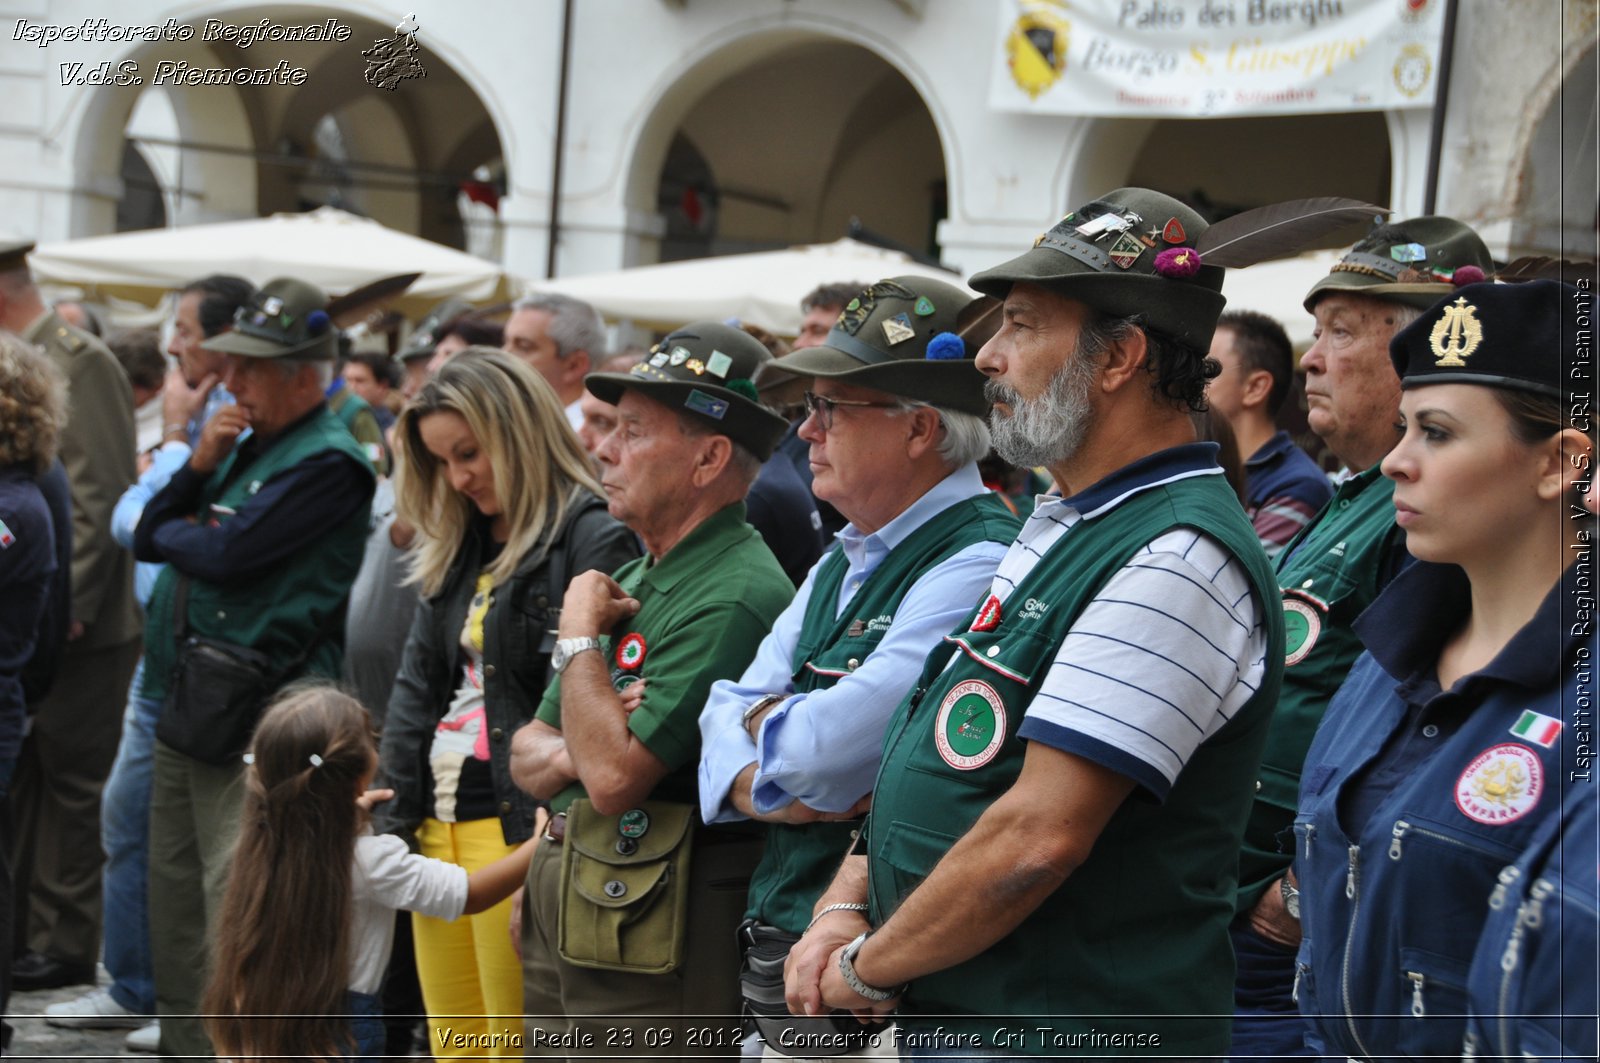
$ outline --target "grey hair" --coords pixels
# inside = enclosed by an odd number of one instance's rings
[[[1397,334],[1422,316],[1424,310],[1411,304],[1388,301],[1394,325],[1394,332]]]
[[[557,346],[559,359],[580,350],[588,352],[592,358],[598,359],[604,351],[604,327],[600,315],[590,304],[568,296],[552,293],[533,293],[516,301],[512,308],[513,314],[526,310],[539,311],[549,314],[551,319],[546,331]]]
[[[333,383],[335,368],[335,361],[323,359],[315,360],[310,359],[278,358],[274,362],[285,380],[291,380],[297,376],[302,368],[308,365],[315,368],[319,385],[325,391]]]
[[[933,406],[945,429],[945,434],[938,446],[940,457],[953,469],[982,460],[990,453],[992,442],[989,428],[984,419],[969,413]]]
[[[728,468],[742,485],[742,494],[747,493],[762,469],[763,463],[748,447],[697,417],[692,416],[680,410],[673,410],[680,432],[687,438],[700,438],[712,435],[724,435],[729,441],[731,450]]]
[[[929,409],[937,415],[944,430],[944,436],[937,445],[937,453],[950,469],[954,470],[983,459],[989,454],[992,446],[991,433],[985,420],[974,415],[940,406],[902,398],[894,408],[901,411],[914,411],[918,409]]]

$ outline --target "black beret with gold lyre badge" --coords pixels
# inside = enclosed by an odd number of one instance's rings
[[[1443,383],[1468,383],[1562,398],[1564,393],[1590,388],[1593,378],[1586,343],[1581,344],[1575,315],[1581,310],[1578,288],[1550,279],[1517,284],[1476,283],[1456,289],[1401,331],[1390,342],[1390,356],[1404,389]]]

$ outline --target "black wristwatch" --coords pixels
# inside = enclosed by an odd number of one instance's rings
[[[1290,917],[1297,921],[1300,921],[1300,890],[1290,882],[1286,874],[1280,881],[1280,892],[1286,909]]]

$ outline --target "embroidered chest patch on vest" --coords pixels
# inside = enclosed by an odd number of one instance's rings
[[[1543,765],[1539,757],[1529,748],[1520,744],[1508,743],[1491,747],[1475,757],[1461,774],[1455,788],[1455,802],[1461,812],[1476,822],[1491,825],[1508,823],[1523,817],[1537,805],[1544,789]]]
[[[997,754],[1006,737],[1006,713],[1003,701],[993,687],[981,680],[968,680],[958,684],[944,697],[935,721],[935,743],[941,758],[948,764],[960,770],[974,770],[988,764]]]
[[[1284,611],[1286,666],[1292,666],[1304,659],[1314,647],[1322,627],[1321,613],[1311,604],[1298,598],[1286,596],[1283,601]]]

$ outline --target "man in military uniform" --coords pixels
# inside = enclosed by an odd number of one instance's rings
[[[739,1009],[731,946],[761,842],[759,834],[693,826],[699,741],[697,721],[713,680],[739,675],[793,594],[793,585],[745,517],[744,495],[785,424],[756,403],[752,374],[771,356],[755,338],[721,323],[702,322],[675,330],[626,374],[593,374],[586,387],[617,408],[618,424],[596,451],[611,513],[641,537],[648,555],[609,575],[595,571],[575,575],[564,598],[552,665],[559,677],[547,690],[534,720],[515,733],[512,775],[525,791],[551,800],[552,823],[530,866],[523,924],[524,995],[529,1054],[568,1056],[561,1038],[598,1036],[582,1055],[702,1054],[708,1049],[737,1051],[737,1029],[724,1024],[711,1039],[689,1040],[674,1016],[724,1016]],[[656,963],[633,962],[633,940],[618,925],[672,904],[644,890],[651,867],[667,877],[661,888],[688,889],[688,921],[647,944],[665,950]],[[582,858],[613,861],[603,879],[608,901],[562,902],[563,872]],[[661,866],[692,831],[692,857],[686,883]],[[668,954],[675,940],[683,949],[675,970]],[[599,1024],[568,1016],[607,1015]],[[575,955],[576,944],[590,947],[594,955]]]
[[[1282,631],[1270,565],[1221,470],[1214,445],[1198,443],[1188,412],[1203,402],[1209,340],[1223,304],[1221,268],[1204,264],[1194,245],[1207,223],[1175,199],[1144,189],[1119,189],[1067,215],[1018,258],[972,277],[974,288],[1004,299],[1003,324],[976,359],[987,376],[996,450],[1015,466],[1047,466],[1064,497],[1041,500],[967,618],[928,657],[911,692],[893,713],[862,842],[816,905],[815,924],[789,956],[788,1001],[797,1013],[839,1006],[864,1014],[895,1009],[903,1053],[1218,1055],[1227,1048],[1233,965],[1228,937],[1240,837],[1281,668]]]
[[[1268,737],[1241,856],[1238,913],[1232,933],[1239,964],[1233,1053],[1241,1056],[1309,1054],[1292,994],[1300,932],[1296,889],[1289,878],[1301,766],[1323,712],[1363,648],[1351,625],[1407,560],[1403,533],[1394,522],[1393,486],[1378,466],[1398,439],[1400,384],[1389,357],[1389,339],[1459,284],[1478,280],[1494,268],[1486,246],[1468,226],[1447,217],[1424,217],[1376,227],[1309,291],[1304,306],[1316,319],[1314,344],[1303,356],[1310,427],[1354,474],[1337,487],[1332,499],[1277,558],[1277,582],[1281,589],[1287,653],[1283,686]]]
[[[981,378],[971,361],[977,350],[956,334],[957,319],[972,297],[947,283],[910,275],[880,282],[855,295],[824,343],[776,361],[768,371],[813,378],[799,437],[809,443],[815,491],[849,519],[836,548],[811,572],[741,678],[716,683],[701,719],[700,805],[705,822],[767,820],[767,846],[752,885],[746,927],[745,997],[770,1052],[797,1041],[781,994],[781,956],[807,928],[815,902],[848,849],[856,822],[820,822],[849,816],[872,789],[888,715],[908,690],[924,657],[985,591],[1020,522],[983,484],[976,462],[990,451]],[[860,1031],[853,1018],[842,1016],[840,1030]]]
[[[31,707],[32,723],[12,783],[17,945],[26,947],[13,964],[14,987],[26,990],[92,982],[100,947],[101,901],[100,795],[117,749],[122,706],[139,652],[139,617],[133,594],[133,560],[110,536],[111,512],[121,493],[135,478],[132,390],[119,364],[100,340],[67,324],[44,304],[24,262],[31,243],[0,246],[0,325],[41,348],[68,380],[69,418],[61,438],[60,454],[69,479],[72,507],[71,621],[57,677],[48,695]]]
[[[233,329],[204,341],[207,348],[230,356],[223,382],[237,402],[212,415],[188,461],[146,505],[133,539],[138,560],[166,562],[150,598],[145,644],[144,698],[167,702],[157,726],[150,807],[149,918],[161,1051],[165,1056],[207,1056],[212,1051],[197,1015],[206,961],[207,915],[219,906],[242,796],[240,751],[202,749],[169,698],[183,631],[258,653],[270,662],[274,687],[304,675],[339,676],[345,600],[362,561],[374,476],[364,453],[323,400],[338,346],[322,292],[298,280],[270,281],[239,313]],[[221,718],[209,728],[247,735],[254,720]]]

